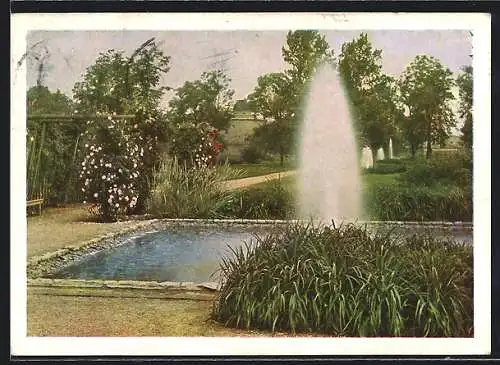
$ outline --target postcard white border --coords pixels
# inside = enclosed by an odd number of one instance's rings
[[[11,21],[11,223],[11,354],[32,356],[111,355],[297,355],[461,355],[486,354],[490,352],[491,320],[490,290],[491,274],[491,224],[490,211],[491,191],[490,150],[491,103],[490,74],[490,14],[440,13],[218,13],[94,13],[90,14],[13,14]],[[26,263],[25,168],[25,124],[26,66],[17,64],[26,51],[26,33],[34,30],[279,30],[303,28],[351,30],[397,29],[402,30],[441,30],[464,29],[473,31],[474,105],[474,257],[475,336],[471,339],[451,338],[444,339],[424,338],[241,338],[237,337],[225,338],[172,337],[156,338],[141,337],[115,338],[57,338],[27,337],[26,292]]]

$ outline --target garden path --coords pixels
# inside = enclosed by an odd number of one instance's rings
[[[227,181],[226,180],[225,185],[226,189],[231,190],[242,188],[257,184],[271,180],[273,180],[296,174],[296,170],[289,170],[291,171],[278,172],[265,175],[250,177],[239,179]]]

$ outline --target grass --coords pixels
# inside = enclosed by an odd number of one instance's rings
[[[282,167],[278,159],[263,161],[257,164],[248,164],[244,163],[238,164],[231,164],[231,166],[240,171],[239,178],[244,178],[249,177],[260,176],[278,172],[293,170],[296,168],[295,164],[289,160],[285,160],[284,164]]]
[[[57,208],[45,208],[41,216],[31,216],[27,218],[27,240],[28,238],[27,253],[28,257],[41,255],[69,246],[76,246],[94,238],[110,233],[117,232],[124,229],[131,222],[99,223],[89,222],[88,206],[81,204],[75,204]],[[23,244],[23,242],[18,242],[18,244]]]
[[[337,336],[396,336],[467,337],[472,335],[473,306],[472,293],[472,246],[443,239],[439,240],[429,235],[399,237],[389,233],[369,234],[364,228],[350,225],[340,227],[305,224],[289,224],[280,230],[267,235],[256,235],[254,241],[232,251],[233,254],[223,259],[221,266],[223,285],[212,317],[228,326],[239,328],[325,333]]]
[[[211,303],[206,301],[179,300],[142,298],[126,298],[40,295],[28,292],[28,336],[75,336],[79,337],[96,336],[240,336],[265,336],[265,332],[228,329],[210,319]]]

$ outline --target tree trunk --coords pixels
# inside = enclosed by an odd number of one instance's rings
[[[413,160],[417,159],[416,158],[416,152],[417,148],[415,144],[413,143],[411,143],[411,155]]]
[[[432,118],[429,119],[427,123],[427,138],[426,155],[426,159],[430,159],[432,155],[431,136],[432,122]]]
[[[280,153],[280,166],[283,166],[284,164],[284,155],[281,151]]]

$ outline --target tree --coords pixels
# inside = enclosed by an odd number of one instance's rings
[[[284,162],[284,157],[292,152],[294,137],[294,113],[293,109],[294,95],[292,95],[291,80],[285,73],[270,73],[258,78],[257,85],[253,93],[249,95],[249,103],[253,111],[260,114],[264,119],[264,124],[256,128],[253,135],[250,139],[252,143],[261,145],[265,151],[279,154],[281,166]]]
[[[230,79],[221,70],[216,71],[204,72],[199,80],[185,82],[184,85],[175,90],[175,96],[169,103],[168,119],[171,126],[187,122],[191,122],[196,124],[207,123],[217,130],[228,130],[232,116],[232,97],[235,91],[230,88]]]
[[[454,83],[451,71],[443,66],[436,58],[424,55],[419,55],[407,67],[400,80],[400,87],[402,99],[409,112],[408,122],[405,127],[407,130],[405,134],[412,149],[413,156],[417,145],[423,140],[427,141],[426,159],[430,158],[432,154],[432,143],[443,143],[449,135],[455,123],[449,102],[454,99],[451,89]]]
[[[383,51],[373,48],[366,33],[361,33],[358,38],[343,44],[338,59],[338,69],[343,81],[352,107],[355,124],[355,128],[358,140],[369,146],[373,153],[379,148],[386,145],[389,139],[395,132],[395,123],[398,114],[397,101],[397,86],[393,78],[382,73],[381,59]]]
[[[103,114],[117,115],[130,113],[136,117],[132,119],[121,119],[114,117],[103,118],[99,117],[87,121],[86,130],[83,136],[85,147],[83,151],[81,173],[83,188],[88,200],[99,205],[98,213],[105,219],[114,220],[120,212],[132,213],[131,208],[143,210],[145,201],[149,193],[149,185],[154,167],[159,160],[162,142],[166,139],[165,116],[160,107],[161,98],[167,87],[160,86],[161,77],[169,70],[169,59],[157,46],[154,39],[150,39],[139,47],[131,56],[126,57],[123,52],[111,50],[101,54],[93,65],[88,68],[81,82],[76,83],[73,90],[77,106],[77,113],[86,115]],[[129,199],[136,198],[134,203],[128,202],[126,210],[124,200],[110,202],[109,196],[116,187],[124,184],[134,191],[129,194]],[[99,154],[98,162],[92,161]],[[90,184],[98,184],[89,189]],[[107,177],[102,181],[102,175]]]
[[[253,112],[262,116],[265,120],[264,124],[256,128],[250,139],[253,143],[261,145],[265,151],[279,154],[282,166],[284,162],[284,157],[292,153],[299,122],[302,120],[303,102],[308,86],[318,66],[324,62],[333,62],[333,51],[329,50],[329,46],[325,38],[318,31],[310,30],[300,30],[287,32],[286,43],[282,48],[282,54],[285,61],[290,65],[283,73],[272,73],[264,75],[258,78],[257,85],[253,92],[248,98]]]
[[[292,78],[293,84],[305,85],[310,81],[316,70],[317,66],[324,62],[329,62],[333,61],[333,51],[329,50],[329,45],[324,36],[317,31],[313,30],[300,30],[296,31],[288,31],[286,39],[286,45],[282,47],[282,53],[284,60],[291,66],[285,73]]]
[[[234,92],[230,87],[230,79],[221,71],[204,72],[199,80],[185,82],[184,85],[175,90],[175,96],[169,103],[169,110],[167,114],[169,133],[169,153],[177,157],[179,162],[194,166],[201,167],[211,166],[222,148],[219,131],[228,129],[233,115],[232,98]]]
[[[464,123],[461,129],[462,135],[462,140],[465,146],[470,149],[473,141],[472,131],[473,119],[472,121],[473,87],[473,71],[472,66],[466,66],[461,70],[463,71],[457,78],[456,82],[459,89],[459,116],[463,119]]]

